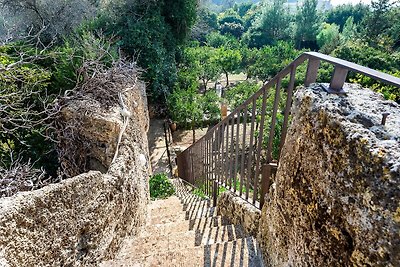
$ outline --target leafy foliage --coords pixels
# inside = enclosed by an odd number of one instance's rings
[[[320,48],[320,51],[324,53],[329,54],[339,45],[340,45],[341,37],[339,31],[339,26],[338,26],[334,24],[330,24],[324,23],[322,27],[324,27],[322,29],[317,36],[317,43]]]
[[[271,0],[265,2],[260,13],[255,21],[253,25],[249,30],[245,38],[247,43],[251,47],[255,47],[259,48],[265,45],[269,44],[273,44],[277,41],[287,38],[289,35],[288,31],[290,22],[289,15],[288,11],[283,6],[284,1],[280,0]]]
[[[228,90],[226,94],[226,99],[228,100],[231,107],[233,109],[237,108],[239,106],[256,92],[260,89],[258,83],[246,81],[239,83],[233,87]]]
[[[108,8],[93,24],[94,28],[103,30],[108,36],[117,35],[119,38],[118,44],[128,55],[133,56],[137,55],[138,64],[147,71],[142,75],[150,84],[150,94],[154,100],[159,100],[164,101],[166,95],[175,84],[177,77],[177,59],[176,55],[179,50],[179,46],[183,44],[190,31],[195,21],[196,13],[197,1],[193,0],[164,0],[162,1],[125,1],[111,2]]]
[[[326,22],[330,24],[335,24],[339,26],[342,31],[349,17],[352,17],[355,24],[357,24],[361,22],[369,12],[369,10],[368,6],[361,3],[359,3],[355,5],[349,4],[340,5],[327,12],[326,17]]]
[[[317,11],[317,0],[305,0],[302,6],[300,7],[296,16],[296,37],[297,43],[299,48],[304,47],[313,49],[315,48],[316,38],[319,26],[320,18]]]
[[[172,183],[171,182],[168,178],[166,174],[161,173],[152,176],[149,181],[150,193],[151,200],[152,199],[163,199],[167,198],[175,193],[175,190]]]
[[[226,78],[226,85],[229,86],[229,73],[231,73],[237,71],[239,67],[242,60],[242,57],[239,50],[235,49],[229,49],[222,47],[217,50],[216,55],[216,61],[219,66],[225,74]]]

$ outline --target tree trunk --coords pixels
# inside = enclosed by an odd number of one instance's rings
[[[225,71],[226,79],[226,87],[230,86],[229,85],[229,79],[228,72]]]
[[[193,124],[192,128],[192,132],[193,144],[196,142],[195,133],[195,128]]]
[[[204,79],[203,80],[204,91],[203,94],[205,95],[207,91],[207,87],[208,81]]]

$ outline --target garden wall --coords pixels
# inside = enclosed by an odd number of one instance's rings
[[[400,106],[393,102],[384,100],[380,95],[353,85],[346,85],[347,96],[334,95],[325,93],[318,84],[309,88],[300,88],[295,95],[292,124],[288,133],[276,179],[272,185],[264,207],[262,211],[258,239],[263,250],[265,263],[271,266],[400,266]],[[385,111],[390,113],[385,126],[381,125],[382,115]]]
[[[134,235],[146,219],[146,208],[148,201],[148,179],[150,171],[147,140],[148,120],[147,104],[144,85],[137,85],[134,89],[125,94],[126,104],[131,114],[127,128],[122,137],[118,155],[115,161],[112,161],[123,124],[120,107],[103,108],[95,101],[76,100],[69,103],[62,113],[67,125],[70,121],[74,121],[75,133],[79,140],[85,140],[91,150],[87,157],[87,163],[92,171],[33,192],[20,193],[13,197],[0,199],[0,266],[97,266],[101,261],[113,258],[125,236]],[[73,148],[75,139],[70,141]]]

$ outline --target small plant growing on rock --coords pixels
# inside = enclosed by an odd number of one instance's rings
[[[175,190],[171,182],[168,178],[166,174],[162,173],[154,175],[150,178],[149,185],[150,183],[150,196],[152,200],[155,199],[164,199],[174,194]]]

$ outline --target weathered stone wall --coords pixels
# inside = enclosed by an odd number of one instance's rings
[[[226,218],[235,225],[239,225],[243,226],[244,230],[248,233],[254,236],[257,236],[259,226],[260,216],[261,213],[259,209],[244,200],[230,191],[226,191],[221,194],[218,198],[217,205],[217,213],[222,216]]]
[[[384,100],[380,95],[353,85],[347,85],[348,96],[329,95],[316,85],[311,88],[300,88],[295,95],[293,119],[284,148],[276,179],[271,188],[261,215],[259,238],[267,265],[274,266],[400,266],[400,107],[396,103]],[[390,112],[386,126],[381,125],[382,113]]]
[[[120,130],[123,124],[119,107],[103,109],[94,102],[74,101],[64,111],[64,115],[67,120],[78,120],[81,126],[76,134],[83,138],[89,139],[89,143],[99,147],[90,154],[90,159],[96,159],[96,164],[90,162],[92,171],[33,192],[21,193],[13,197],[0,199],[0,266],[97,266],[99,262],[113,258],[125,236],[135,234],[139,227],[143,225],[146,219],[146,208],[148,201],[148,177],[149,173],[147,135],[148,125],[147,105],[144,86],[140,85],[124,97],[132,115],[122,139],[117,159],[111,164]],[[99,171],[104,172],[109,167],[108,172],[104,174]]]

